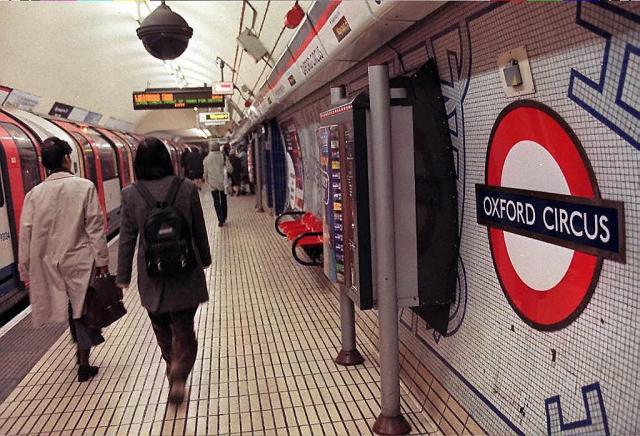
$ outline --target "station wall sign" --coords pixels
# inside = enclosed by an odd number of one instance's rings
[[[213,94],[222,95],[233,95],[234,91],[234,87],[233,82],[214,82],[212,85],[212,90]]]
[[[68,117],[70,120],[78,122],[84,122],[86,117],[89,115],[89,111],[86,110],[81,108],[75,107],[74,106],[71,112]]]
[[[622,202],[602,199],[591,165],[577,137],[566,122],[550,108],[537,102],[522,100],[509,105],[498,116],[490,136],[485,171],[485,184],[476,184],[476,203],[477,223],[488,227],[490,247],[496,272],[505,296],[514,310],[526,323],[539,330],[555,330],[565,327],[578,317],[587,305],[596,286],[604,258],[625,263],[624,206]]]
[[[203,112],[198,114],[199,120],[200,123],[206,125],[223,125],[230,121],[230,112]]]
[[[68,118],[71,113],[73,109],[73,106],[58,102],[55,102],[48,113],[49,115],[61,118]]]
[[[102,114],[94,112],[90,112],[84,117],[84,122],[91,124],[97,125],[102,118]]]
[[[4,101],[4,105],[9,105],[16,108],[29,111],[33,110],[38,104],[41,99],[41,97],[16,89],[11,89],[11,91]]]
[[[207,108],[224,107],[224,96],[212,93],[212,87],[202,87],[200,88],[174,88],[148,89],[144,91],[133,92],[132,97],[134,110],[169,109],[179,109],[200,107]]]

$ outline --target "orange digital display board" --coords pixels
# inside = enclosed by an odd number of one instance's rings
[[[224,96],[213,94],[211,87],[201,87],[203,88],[148,89],[144,91],[132,92],[134,110],[169,109],[179,109],[200,107],[201,108],[211,108],[224,107]]]

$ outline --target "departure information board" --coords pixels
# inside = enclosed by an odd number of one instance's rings
[[[180,109],[200,107],[205,108],[224,107],[224,96],[220,95],[212,94],[212,88],[208,87],[200,88],[178,88],[156,89],[148,89],[144,91],[132,92],[134,110],[169,109]]]

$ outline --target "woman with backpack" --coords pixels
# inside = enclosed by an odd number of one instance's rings
[[[184,400],[186,380],[194,365],[197,352],[197,343],[194,328],[194,317],[199,305],[209,300],[204,269],[212,263],[205,222],[197,188],[191,181],[175,176],[169,153],[163,143],[158,138],[148,138],[141,142],[136,152],[134,167],[138,182],[125,188],[122,192],[122,206],[118,260],[117,284],[124,289],[130,285],[133,259],[138,235],[140,240],[137,259],[138,289],[143,307],[147,310],[162,356],[166,363],[166,373],[170,384],[169,401],[178,404]]]

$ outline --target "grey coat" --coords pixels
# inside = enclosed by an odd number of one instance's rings
[[[137,258],[138,288],[142,304],[149,312],[156,313],[172,312],[194,307],[208,300],[207,287],[203,268],[211,265],[211,257],[205,222],[197,188],[190,180],[184,180],[177,194],[174,206],[181,211],[190,225],[195,251],[199,266],[189,273],[178,278],[151,278],[147,276],[144,243],[141,237]],[[117,284],[130,284],[133,258],[139,233],[143,230],[149,207],[135,187],[131,185],[122,190],[122,209],[118,258]],[[169,176],[162,179],[142,182],[158,201],[164,201],[174,176]]]

